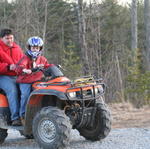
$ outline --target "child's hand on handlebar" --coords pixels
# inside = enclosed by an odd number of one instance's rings
[[[43,71],[44,67],[44,64],[39,64],[34,68],[32,68],[32,72],[41,71]]]

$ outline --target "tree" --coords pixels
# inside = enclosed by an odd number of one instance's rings
[[[131,15],[131,43],[132,55],[134,61],[134,59],[136,54],[137,46],[137,0],[132,0]]]
[[[83,74],[86,75],[90,72],[89,69],[89,63],[87,49],[86,34],[85,17],[83,7],[83,0],[78,0],[78,18],[79,32],[78,31],[79,35],[79,43],[81,51],[81,60],[83,64]]]
[[[145,44],[144,59],[145,69],[146,71],[150,71],[150,0],[144,0],[144,11],[145,25],[145,36],[146,36],[145,40]]]
[[[69,41],[69,43],[67,47],[66,48],[65,50],[64,48],[62,61],[63,65],[62,67],[63,67],[65,71],[64,72],[66,75],[67,76],[71,79],[75,79],[77,77],[81,76],[82,73],[81,72],[82,64],[80,64],[80,58],[77,54],[75,50],[75,45],[71,42],[73,41]]]
[[[148,82],[142,80],[148,79],[149,69],[150,64],[149,59],[149,45],[150,41],[149,34],[149,25],[149,0],[145,0],[145,8],[142,0],[133,0],[132,7],[119,5],[117,0],[102,0],[101,2],[98,0],[91,0],[89,4],[83,0],[72,0],[69,3],[68,0],[14,0],[10,3],[6,0],[0,0],[0,28],[9,27],[13,29],[16,33],[15,34],[16,41],[24,50],[28,37],[36,35],[42,37],[45,43],[44,48],[44,54],[48,59],[50,63],[61,64],[66,71],[65,74],[72,78],[82,75],[91,74],[103,78],[108,87],[107,89],[106,96],[107,101],[112,101],[112,99],[122,101],[125,96],[126,100],[139,94],[136,92],[132,92],[132,97],[130,92],[125,93],[126,88],[134,87],[136,89],[137,84],[141,86],[140,82],[145,82],[148,87]],[[134,80],[127,83],[126,77],[130,74],[134,76],[137,74],[141,80],[136,84]],[[140,92],[142,97],[149,95],[147,90],[150,88],[146,88],[146,91]],[[144,30],[144,14],[145,16],[145,33]],[[143,51],[143,59],[139,56]],[[135,61],[132,60],[135,55]],[[131,25],[132,27],[132,35],[131,32]],[[137,47],[137,52],[134,51]],[[136,10],[137,8],[137,15],[136,16]],[[132,11],[132,20],[131,17],[131,13]],[[142,12],[145,9],[145,13]],[[138,40],[138,46],[136,45]],[[135,66],[133,67],[133,61]]]

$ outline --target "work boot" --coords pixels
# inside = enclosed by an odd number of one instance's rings
[[[17,119],[12,121],[12,126],[21,126],[22,124],[20,119]]]
[[[23,126],[25,125],[25,121],[24,117],[21,117],[21,122]]]

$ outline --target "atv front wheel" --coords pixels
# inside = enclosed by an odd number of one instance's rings
[[[7,134],[7,129],[4,129],[0,128],[0,144],[2,144],[5,140],[6,136],[7,138],[8,132]]]
[[[111,129],[111,120],[110,113],[107,107],[102,103],[97,103],[97,112],[96,110],[94,125],[91,127],[86,127],[78,128],[78,130],[81,136],[85,137],[88,140],[95,141],[103,139],[108,135]]]
[[[61,147],[65,147],[69,142],[69,138],[71,129],[71,127],[69,119],[62,110],[59,109],[55,107],[50,107],[44,107],[41,111],[37,113],[33,121],[33,126],[32,128],[34,137],[37,142],[38,142],[39,146],[45,149],[57,149]]]

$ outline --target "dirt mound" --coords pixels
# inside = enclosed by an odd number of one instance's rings
[[[109,104],[109,107],[111,111],[112,115],[112,127],[115,128],[122,128],[139,127],[150,127],[150,108],[149,106],[145,106],[141,108],[137,109],[138,108],[133,107],[133,105],[129,103],[116,103],[114,104]]]

